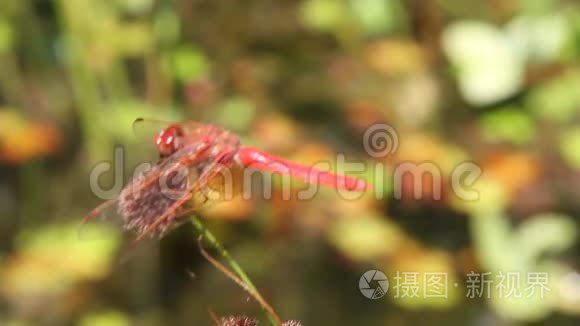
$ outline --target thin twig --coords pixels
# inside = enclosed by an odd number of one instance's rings
[[[208,309],[208,312],[213,321],[214,321],[215,325],[219,325],[219,320],[215,313],[210,309]]]
[[[238,263],[232,258],[228,252],[215,237],[196,216],[192,216],[190,219],[193,225],[197,230],[201,237],[205,238],[210,245],[217,250],[219,254],[228,264],[232,268],[233,272],[228,269],[204,251],[200,244],[200,248],[205,258],[217,268],[243,288],[257,300],[266,314],[272,325],[277,326],[282,324],[279,318],[259,293],[259,292],[247,275]]]
[[[202,246],[202,242],[203,236],[199,236],[198,243],[201,254],[213,265],[247,292],[271,315],[275,317],[278,325],[280,325],[281,321],[279,317],[273,309],[261,295],[260,293],[251,288],[245,283],[236,275],[220,262],[209,254]]]

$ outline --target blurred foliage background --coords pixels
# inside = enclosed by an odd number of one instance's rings
[[[117,263],[126,239],[118,234],[83,242],[78,235],[81,217],[101,201],[89,191],[89,173],[96,163],[113,159],[115,144],[127,148],[125,170],[148,158],[143,151],[153,140],[136,137],[130,125],[139,116],[168,120],[192,119],[221,125],[240,134],[244,142],[303,163],[331,160],[336,152],[383,169],[380,180],[371,169],[364,174],[386,197],[379,200],[371,193],[357,200],[344,200],[329,190],[308,201],[282,201],[276,190],[271,201],[234,201],[215,206],[203,216],[283,319],[299,319],[306,325],[421,325],[426,323],[448,325],[577,325],[580,313],[580,249],[577,233],[580,220],[580,2],[569,0],[490,0],[469,2],[457,0],[100,0],[1,0],[0,9],[0,325],[211,325],[210,310],[219,316],[244,313],[264,320],[259,307],[247,294],[200,256],[193,227],[185,224],[156,244],[141,246],[126,264]],[[380,269],[392,278],[398,272],[448,272],[448,298],[394,298],[391,291],[381,300],[368,300],[358,291],[359,277],[369,269]],[[490,298],[466,298],[467,273],[548,272],[550,291],[543,297],[508,299],[498,296],[494,287]],[[435,162],[444,173],[442,200],[412,199],[415,190],[429,199],[434,183],[426,183],[418,190],[412,181],[394,185],[390,174],[399,162]],[[372,158],[363,151],[363,132],[375,123],[388,123],[399,131],[399,150],[384,158]],[[457,163],[475,161],[484,171],[473,187],[480,193],[479,201],[465,202],[453,195],[448,177]],[[392,195],[393,187],[402,187],[402,199]],[[100,182],[111,185],[113,173]]]

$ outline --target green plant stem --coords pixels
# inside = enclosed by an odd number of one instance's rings
[[[84,28],[72,19],[76,13],[70,7],[70,0],[61,0],[57,2],[57,16],[60,28],[64,37],[66,48],[67,60],[64,62],[67,66],[71,81],[71,85],[76,107],[77,107],[88,150],[91,161],[106,156],[105,148],[111,141],[108,134],[102,131],[101,116],[104,106],[100,96],[99,85],[99,81],[92,70],[86,63],[87,50],[83,36],[78,32]]]
[[[21,227],[30,227],[39,223],[42,212],[42,207],[45,207],[45,197],[41,191],[41,189],[46,189],[44,167],[44,162],[41,160],[33,160],[22,165],[20,176],[20,184],[22,191],[22,204],[20,208],[21,212]]]
[[[257,289],[239,264],[231,257],[229,253],[217,239],[209,229],[207,229],[200,219],[194,216],[191,216],[190,219],[193,225],[196,229],[211,246],[219,253],[232,269],[245,284],[255,293],[259,293]],[[272,325],[278,325],[275,316],[272,316],[267,310],[262,307],[263,310],[266,314]]]

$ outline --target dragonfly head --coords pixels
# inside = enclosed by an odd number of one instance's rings
[[[157,135],[155,139],[157,149],[162,157],[166,157],[171,155],[176,152],[179,148],[180,139],[183,135],[183,131],[181,127],[177,125],[171,125],[166,128],[160,131]]]

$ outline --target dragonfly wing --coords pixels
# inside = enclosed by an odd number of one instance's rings
[[[132,257],[138,252],[151,252],[151,250],[157,243],[156,239],[149,238],[139,242],[138,247],[132,245],[137,235],[135,232],[129,232],[119,211],[119,200],[116,199],[106,202],[97,208],[97,213],[93,215],[88,215],[81,224],[78,229],[77,235],[78,241],[95,242],[111,240],[116,241],[123,241],[125,244],[121,246],[118,252],[119,254],[118,263],[122,264]]]
[[[116,200],[111,200],[104,203],[99,206],[88,215],[84,219],[80,226],[79,226],[77,235],[79,241],[92,241],[104,239],[108,237],[119,237],[123,232],[122,220],[118,212],[118,201]]]
[[[187,176],[187,187],[181,189],[177,192],[171,195],[178,197],[172,197],[173,203],[163,213],[149,219],[151,223],[139,231],[136,243],[149,235],[161,237],[184,222],[188,214],[199,210],[219,200],[223,200],[223,189],[229,185],[227,184],[233,181],[236,164],[230,159],[223,160],[224,157],[230,158],[234,156],[230,153],[222,153],[224,154],[209,158],[207,162],[202,162],[191,167]]]

